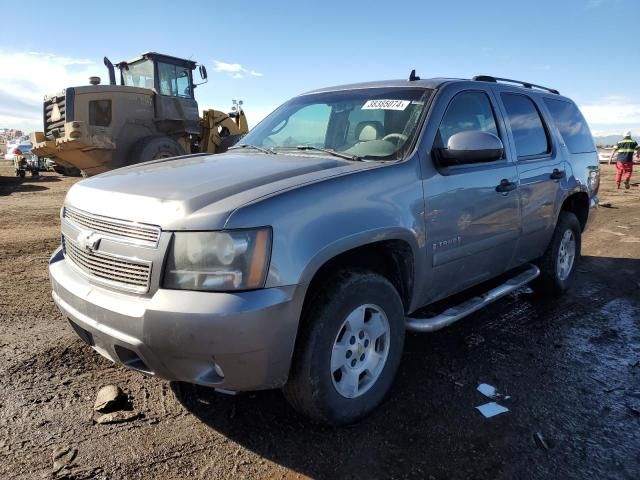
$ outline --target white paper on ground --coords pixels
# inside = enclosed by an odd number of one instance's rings
[[[477,388],[478,391],[487,397],[492,398],[496,398],[497,394],[496,388],[490,385],[485,383],[481,383]]]
[[[509,409],[500,405],[495,402],[491,402],[486,404],[475,407],[477,409],[486,417],[484,418],[490,418],[496,415],[504,413],[509,412]]]

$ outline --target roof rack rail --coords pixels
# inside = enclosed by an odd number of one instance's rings
[[[475,81],[494,82],[492,83],[503,82],[517,84],[530,89],[535,88],[547,91],[555,94],[559,94],[558,90],[522,81],[504,78],[496,77],[484,75],[473,76],[472,80]]]

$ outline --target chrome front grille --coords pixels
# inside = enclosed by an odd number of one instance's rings
[[[142,246],[157,247],[161,230],[156,226],[118,220],[107,217],[92,214],[70,207],[64,207],[63,217],[72,224],[83,229],[89,229],[100,233],[107,237],[126,243],[131,243]]]
[[[62,234],[62,245],[65,256],[76,267],[89,276],[101,282],[117,288],[143,293],[148,291],[151,274],[151,262],[134,259],[83,249],[73,240]]]

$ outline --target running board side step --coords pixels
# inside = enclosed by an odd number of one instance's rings
[[[539,267],[530,264],[526,271],[519,273],[500,285],[479,296],[474,297],[460,304],[449,308],[443,312],[433,317],[423,318],[405,317],[406,327],[407,330],[418,332],[433,332],[449,325],[465,317],[530,282],[539,276],[540,272]]]

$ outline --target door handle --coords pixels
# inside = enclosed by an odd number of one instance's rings
[[[558,180],[562,179],[565,175],[565,172],[557,169],[554,169],[552,173],[550,174],[550,178],[553,180]]]
[[[499,185],[494,189],[498,192],[503,193],[509,192],[516,189],[517,185],[515,182],[511,182],[507,179],[502,179]]]

